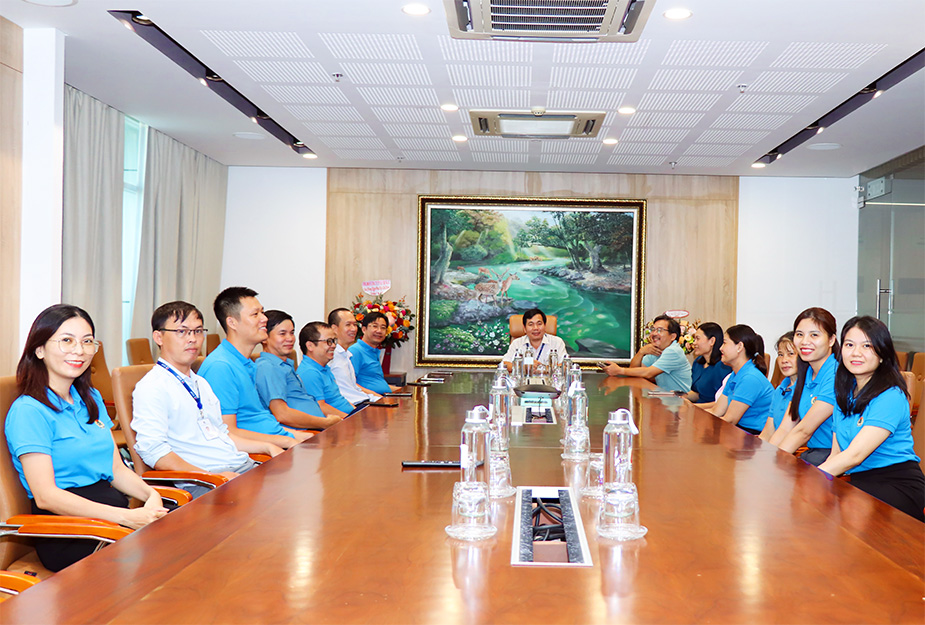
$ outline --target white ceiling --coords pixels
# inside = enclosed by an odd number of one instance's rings
[[[909,0],[659,0],[638,43],[565,44],[459,40],[449,38],[442,0],[424,0],[433,11],[423,18],[402,14],[398,0],[81,0],[71,7],[42,7],[19,0],[0,0],[0,14],[25,28],[53,26],[66,34],[66,82],[228,165],[343,167],[850,177],[925,144],[925,71],[921,71],[763,170],[751,169],[750,164],[925,46],[925,1]],[[108,14],[107,10],[139,10],[320,156],[309,162],[272,137],[260,141],[236,139],[232,134],[260,129]],[[534,141],[473,136],[467,112],[469,108],[531,108],[605,110],[607,114],[600,138]],[[680,4],[695,12],[686,22],[670,22],[661,13]],[[809,151],[807,145],[820,142],[842,144],[838,151]],[[625,103],[639,109],[635,116],[618,115],[616,109]],[[459,112],[445,113],[438,106],[451,101],[461,106]],[[617,146],[602,145],[601,137],[619,138]],[[451,141],[455,133],[471,137],[465,144]]]

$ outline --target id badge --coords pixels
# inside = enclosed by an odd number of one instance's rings
[[[201,414],[200,418],[198,420],[199,426],[207,440],[213,440],[218,437],[219,433],[210,420]]]

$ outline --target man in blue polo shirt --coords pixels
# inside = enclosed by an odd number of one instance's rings
[[[327,365],[333,358],[337,342],[334,331],[327,323],[320,321],[307,323],[301,330],[299,336],[299,344],[304,357],[298,369],[298,373],[308,394],[317,399],[323,413],[330,416],[345,416],[354,411],[355,406],[347,401],[340,392],[333,373]]]
[[[665,315],[660,315],[654,320],[650,343],[644,346],[635,354],[628,367],[623,367],[611,362],[606,362],[602,368],[608,375],[615,376],[641,377],[655,380],[656,385],[665,390],[678,391],[686,394],[691,390],[692,368],[677,340],[681,333],[680,324],[674,319]]]
[[[352,356],[352,362],[356,375],[357,384],[379,394],[386,394],[398,389],[386,383],[379,358],[381,353],[379,347],[386,337],[388,326],[388,319],[383,313],[373,312],[366,315],[361,321],[362,331],[362,337],[348,349]]]
[[[254,290],[244,287],[228,287],[217,296],[213,305],[214,313],[226,334],[226,339],[206,357],[198,373],[208,381],[221,405],[222,419],[228,427],[229,433],[238,436],[272,443],[285,449],[311,437],[312,433],[284,428],[262,404],[257,392],[255,379],[256,367],[250,356],[256,346],[267,338],[266,325],[267,319]]]

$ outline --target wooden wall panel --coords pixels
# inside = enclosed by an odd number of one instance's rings
[[[13,375],[18,359],[21,215],[22,157],[22,29],[0,16],[0,375]]]
[[[422,194],[502,195],[511,196],[647,199],[647,263],[645,314],[648,319],[669,308],[685,308],[695,317],[716,321],[725,327],[735,321],[738,184],[737,177],[656,175],[344,169],[328,170],[328,194],[325,309],[348,305],[360,290],[360,282],[367,279],[392,279],[391,297],[407,296],[409,303],[415,303],[417,252],[417,195]],[[409,344],[393,353],[393,369],[412,371],[415,348]]]

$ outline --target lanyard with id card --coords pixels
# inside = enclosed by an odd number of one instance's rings
[[[205,415],[200,397],[190,386],[185,379],[178,374],[163,361],[159,360],[156,364],[169,372],[179,381],[196,403],[199,414],[197,422],[203,434],[207,440],[212,440],[218,437],[219,433],[211,422]]]

